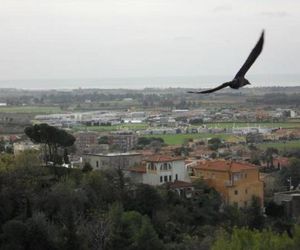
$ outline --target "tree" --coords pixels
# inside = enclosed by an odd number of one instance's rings
[[[41,162],[40,157],[38,152],[33,150],[27,150],[19,154],[15,157],[15,163],[17,167],[21,167],[25,168],[30,167],[36,167],[41,165]]]
[[[144,216],[142,219],[141,225],[134,238],[133,248],[130,249],[134,249],[139,250],[139,249],[150,250],[154,249],[158,250],[163,249],[163,245],[162,241],[158,238],[158,236],[153,227],[148,217]]]
[[[191,207],[190,209],[192,217],[192,220],[190,224],[195,225],[212,225],[217,224],[220,218],[219,213],[220,207],[222,203],[221,198],[219,194],[215,189],[210,187],[202,180],[198,180],[194,182],[195,191],[200,194],[196,196],[191,200],[189,200]]]
[[[177,148],[174,150],[174,154],[177,156],[189,156],[189,153],[191,150],[189,147],[183,144],[181,147]]]
[[[158,209],[160,207],[163,205],[163,200],[161,196],[155,188],[149,185],[144,184],[140,184],[138,185],[137,185],[135,190],[131,197],[130,197],[127,205],[129,209],[137,211],[142,214],[145,215],[145,214],[152,218],[155,213]]]
[[[264,158],[267,164],[267,167],[274,167],[273,162],[274,157],[272,156],[275,154],[277,155],[278,153],[278,149],[272,147],[268,147],[270,148],[267,148],[264,154]]]
[[[64,162],[65,164],[69,164],[70,163],[69,159],[68,152],[67,148],[64,148],[63,157]]]
[[[247,225],[247,220],[245,212],[237,207],[238,206],[225,206],[222,215],[224,225],[227,230],[230,230],[235,227],[246,227]]]
[[[27,136],[35,143],[45,144],[45,161],[51,161],[55,164],[59,162],[58,148],[60,147],[64,148],[72,146],[76,140],[74,136],[68,133],[64,130],[56,128],[57,127],[50,126],[47,124],[37,124],[32,126],[26,127],[24,131]]]
[[[5,151],[5,142],[2,140],[0,140],[0,153]]]
[[[210,149],[215,150],[216,150],[221,146],[222,142],[220,138],[213,138],[208,141],[208,142]]]
[[[164,140],[162,138],[158,137],[139,137],[138,140],[137,145],[134,147],[137,149],[143,149],[147,147],[152,148],[162,148],[160,147],[164,144]]]
[[[0,172],[4,171],[6,172],[10,170],[15,167],[15,165],[14,156],[10,154],[4,153],[6,154],[0,154]]]
[[[83,168],[82,167],[82,172],[86,172],[84,173],[92,171],[93,169],[90,163],[89,162],[85,162]]]
[[[190,119],[189,123],[192,125],[196,125],[203,124],[203,119],[201,118],[193,118],[195,119]]]
[[[292,158],[294,159],[291,159],[288,167],[286,168],[282,168],[279,173],[277,181],[283,186],[287,187],[292,186],[295,188],[300,184],[300,167],[299,169],[300,163],[300,159]],[[291,183],[288,182],[291,180]]]
[[[110,222],[107,213],[103,213],[98,212],[91,214],[89,219],[82,225],[80,229],[80,233],[84,235],[85,238],[87,238],[87,243],[88,249],[97,250],[101,250],[108,249],[107,245],[108,245],[110,238]]]
[[[298,159],[292,159],[290,162],[288,169],[289,171],[289,175],[291,178],[291,185],[295,188],[299,186],[300,184],[300,160]]]
[[[143,249],[148,250],[156,249],[158,250],[163,249],[163,243],[159,240],[158,236],[149,220],[148,216],[143,216],[139,213],[135,211],[124,212],[122,206],[119,204],[114,204],[110,211],[109,215],[110,221],[110,233],[108,245],[108,249],[112,249],[137,250]]]
[[[249,208],[246,209],[247,219],[247,224],[250,229],[262,229],[264,225],[264,217],[262,213],[261,202],[259,198],[254,196],[252,198],[252,202]]]
[[[102,171],[92,171],[87,173],[86,173],[81,184],[81,188],[84,189],[87,196],[89,202],[89,206],[95,209],[108,209],[109,206],[116,201],[119,196],[117,193],[117,190],[114,178],[114,174],[109,173]]]
[[[273,201],[271,201],[267,204],[266,209],[266,215],[270,216],[271,217],[279,218],[284,216],[284,207],[282,205],[278,205]]]
[[[261,143],[263,140],[263,135],[260,133],[248,133],[246,136],[246,142],[249,143]]]
[[[269,230],[265,230],[261,232],[255,230],[253,231],[249,229],[243,228],[239,229],[234,227],[232,234],[230,235],[224,231],[220,231],[215,242],[214,243],[211,249],[214,250],[231,250],[254,249],[267,250],[271,249],[274,250],[293,249],[297,250],[298,245],[294,249],[295,244],[292,239],[285,234],[276,234]]]
[[[27,241],[26,237],[27,229],[26,224],[21,221],[17,220],[10,220],[2,226],[1,243],[1,248],[4,249],[14,249],[19,250],[26,249]]]
[[[98,144],[109,144],[109,137],[107,136],[103,136],[98,139]]]
[[[53,241],[57,238],[57,229],[47,221],[47,219],[44,213],[36,213],[30,218],[26,221],[27,232],[26,233],[26,239],[28,247],[28,249],[34,249],[47,250],[54,249],[58,248],[56,247],[57,242]]]

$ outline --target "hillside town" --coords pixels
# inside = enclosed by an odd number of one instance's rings
[[[158,186],[167,184],[179,194],[191,198],[194,192],[193,183],[194,179],[202,179],[210,186],[219,192],[225,205],[236,205],[240,207],[248,207],[253,196],[259,197],[261,207],[264,208],[264,199],[272,199],[277,200],[278,192],[297,192],[298,182],[292,189],[288,183],[284,183],[281,187],[275,186],[276,176],[281,169],[289,167],[292,151],[289,147],[278,150],[271,145],[279,142],[285,145],[300,142],[300,127],[298,123],[300,116],[300,111],[296,106],[285,105],[264,109],[255,107],[238,109],[233,106],[221,108],[217,105],[208,105],[200,108],[194,107],[182,109],[161,109],[157,108],[150,110],[105,110],[76,112],[72,111],[48,114],[22,115],[6,113],[2,115],[2,123],[1,150],[18,155],[27,151],[38,151],[45,165],[54,164],[43,159],[43,146],[34,142],[24,134],[24,127],[36,124],[47,124],[66,131],[74,136],[75,142],[73,146],[68,148],[67,155],[58,165],[67,168],[82,169],[89,168],[93,170],[118,169],[122,170],[124,175],[136,183]],[[124,101],[132,101],[131,97]],[[298,202],[291,198],[291,202]]]
[[[87,226],[88,234],[94,235],[95,225],[113,225],[108,220],[115,209],[116,201],[124,207],[123,215],[129,215],[133,210],[150,219],[153,232],[159,235],[153,249],[160,249],[159,244],[163,243],[167,249],[173,249],[174,240],[179,247],[187,229],[192,238],[184,244],[198,244],[200,249],[208,249],[218,237],[217,231],[220,226],[228,231],[246,227],[259,230],[269,227],[281,233],[290,233],[300,215],[300,174],[299,170],[300,128],[300,111],[297,98],[285,99],[275,105],[270,103],[284,95],[271,88],[272,96],[262,90],[260,95],[254,95],[246,90],[237,95],[235,102],[231,103],[232,96],[226,93],[213,95],[214,102],[203,100],[199,101],[196,97],[184,97],[189,101],[182,102],[185,90],[163,90],[157,95],[152,90],[146,95],[136,92],[115,90],[96,94],[88,90],[65,92],[25,92],[17,98],[23,102],[16,104],[14,96],[0,98],[3,103],[0,108],[0,176],[10,187],[15,187],[7,198],[4,188],[0,196],[5,201],[4,212],[7,223],[11,223],[10,204],[16,199],[22,211],[28,211],[27,220],[31,221],[30,214],[40,210],[47,211],[47,216],[62,216],[68,218],[61,209],[65,203],[60,197],[71,199],[70,203],[77,217],[69,220],[77,227],[78,236],[84,234],[81,230]],[[102,245],[95,236],[81,242]],[[288,88],[284,93],[290,97],[297,96],[298,90],[293,88],[293,93]],[[40,201],[44,199],[54,202],[45,208]],[[176,234],[169,228],[173,222],[177,225]],[[104,235],[105,242],[119,242]],[[83,222],[76,222],[82,213],[84,217]],[[91,209],[99,207],[96,216]],[[21,194],[14,197],[15,188]],[[73,224],[66,230],[71,234]],[[84,202],[88,202],[90,208],[85,208]],[[78,243],[78,249],[86,249]],[[214,232],[212,237],[207,227]],[[78,106],[81,99],[86,100]],[[164,225],[157,224],[167,220]],[[204,231],[200,233],[193,228]],[[61,221],[55,218],[50,221]]]
[[[0,250],[280,250],[300,250],[300,104],[299,31],[300,1],[247,1],[119,0],[115,1],[75,0],[2,0],[0,11],[1,22],[0,97]]]

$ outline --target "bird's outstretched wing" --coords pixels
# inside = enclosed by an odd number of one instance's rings
[[[264,40],[264,31],[262,31],[262,33],[257,43],[253,49],[245,62],[236,75],[235,78],[242,77],[244,77],[247,72],[260,54],[263,48]]]
[[[221,85],[213,89],[211,89],[203,91],[188,91],[188,93],[192,93],[201,94],[211,93],[219,90],[229,86],[230,84],[230,82],[225,82],[227,83],[224,83]]]

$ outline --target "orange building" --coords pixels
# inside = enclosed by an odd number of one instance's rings
[[[215,161],[211,161],[201,162],[196,166],[191,166],[189,171],[191,176],[191,179],[194,180],[198,178],[201,178],[206,181],[208,185],[215,188],[221,195],[225,203],[229,205],[236,205],[239,207],[246,207],[250,205],[253,196],[258,196],[261,202],[261,206],[263,206],[263,182],[260,180],[258,168],[254,165],[246,163],[226,161],[224,160],[217,160]]]

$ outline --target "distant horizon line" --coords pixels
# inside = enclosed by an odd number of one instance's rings
[[[115,77],[81,78],[36,78],[0,80],[0,88],[13,88],[17,89],[40,90],[63,89],[69,90],[72,89],[133,89],[158,88],[158,89],[175,88],[198,89],[209,88],[217,84],[217,85],[226,81],[230,80],[233,76],[225,75],[195,75],[193,76],[155,76],[149,77],[145,76],[127,77]],[[291,87],[300,86],[300,74],[250,74],[245,77],[252,83],[251,88],[256,87],[282,87],[283,85],[286,87]]]
[[[200,74],[198,75],[168,75],[160,76],[156,75],[152,76],[111,76],[83,77],[61,77],[33,78],[24,78],[4,79],[0,79],[0,81],[19,81],[38,80],[75,80],[73,79],[80,80],[89,80],[110,79],[136,79],[157,78],[187,78],[208,77],[226,77],[231,76],[232,78],[232,75],[228,74]],[[255,74],[247,74],[246,77],[252,77],[271,76],[300,76],[300,73],[257,73]]]
[[[7,87],[1,87],[0,85],[0,90],[12,90],[33,91],[54,91],[54,90],[59,91],[63,91],[84,90],[108,90],[106,91],[115,90],[149,90],[153,89],[154,90],[158,89],[159,90],[176,89],[180,89],[184,90],[191,89],[209,89],[209,87],[189,88],[191,87],[153,87],[133,88],[111,88],[89,87],[59,88],[40,88],[42,89],[36,88],[27,88]],[[242,88],[237,91],[240,91],[250,89],[274,88],[300,88],[300,84],[298,85],[293,85],[279,86],[275,85],[259,86],[249,86]],[[230,90],[230,88],[229,88],[225,90]],[[236,91],[238,90],[234,90],[232,91]]]

